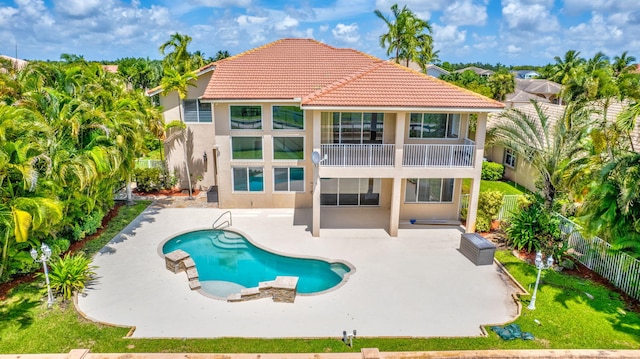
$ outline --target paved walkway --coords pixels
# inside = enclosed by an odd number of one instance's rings
[[[398,238],[392,238],[382,229],[322,229],[320,238],[312,237],[305,223],[310,214],[306,210],[278,209],[233,210],[233,228],[245,234],[261,246],[283,253],[346,260],[357,268],[343,287],[325,294],[312,296],[298,296],[293,304],[275,303],[268,299],[239,303],[230,303],[210,298],[189,289],[185,273],[174,274],[166,270],[159,246],[166,239],[190,230],[208,228],[223,210],[215,208],[166,208],[162,204],[150,207],[97,254],[94,260],[99,278],[78,300],[79,309],[94,320],[126,326],[136,326],[135,337],[340,337],[343,330],[357,330],[359,336],[477,336],[481,334],[479,325],[509,322],[516,316],[516,307],[509,294],[516,291],[494,265],[476,266],[457,251],[461,229],[441,227],[401,229]]]

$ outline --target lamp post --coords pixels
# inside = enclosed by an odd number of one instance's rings
[[[48,299],[47,304],[50,309],[54,301],[53,298],[49,278],[48,271],[47,262],[51,257],[52,252],[50,248],[44,243],[43,243],[41,247],[41,253],[39,257],[38,252],[35,248],[31,249],[30,253],[32,258],[37,262],[43,264],[45,279],[47,287],[48,293]]]
[[[533,294],[530,303],[527,308],[530,310],[534,310],[536,309],[535,305],[536,297],[540,279],[542,269],[546,269],[552,267],[554,261],[551,255],[548,255],[547,258],[546,263],[543,263],[542,252],[538,251],[536,255],[535,262],[536,267],[538,268],[538,272],[536,281]]]

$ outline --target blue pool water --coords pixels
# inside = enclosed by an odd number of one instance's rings
[[[234,293],[239,293],[241,288],[257,287],[259,282],[273,280],[278,276],[295,276],[299,278],[297,289],[298,293],[305,294],[320,292],[331,288],[342,282],[344,277],[351,269],[346,264],[339,262],[330,263],[323,260],[291,257],[279,255],[266,251],[255,246],[244,237],[234,232],[221,230],[203,230],[186,233],[175,237],[165,243],[162,250],[164,254],[180,249],[188,253],[195,262],[201,284],[204,291],[214,295],[224,297]]]

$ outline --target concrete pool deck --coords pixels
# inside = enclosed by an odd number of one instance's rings
[[[136,327],[132,337],[162,337],[185,338],[245,337],[270,338],[297,337],[341,337],[343,331],[357,330],[358,336],[387,337],[481,336],[480,325],[505,323],[515,318],[518,310],[510,294],[517,291],[495,265],[475,266],[458,251],[461,228],[451,227],[403,226],[397,238],[391,238],[384,229],[332,229],[323,227],[320,237],[312,238],[307,225],[310,211],[289,209],[232,209],[233,228],[261,246],[280,253],[348,261],[357,269],[342,287],[324,294],[311,296],[298,296],[293,304],[275,303],[268,299],[237,303],[213,299],[190,290],[186,273],[175,274],[165,269],[164,259],[159,253],[159,245],[167,239],[189,230],[210,228],[213,222],[224,210],[213,208],[165,208],[155,205],[148,208],[94,257],[98,279],[78,299],[78,308],[93,320],[119,325]],[[385,211],[373,210],[364,215],[374,219]],[[352,212],[331,212],[337,217]],[[323,221],[331,219],[331,215],[323,213]]]

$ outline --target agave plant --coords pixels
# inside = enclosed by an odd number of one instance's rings
[[[91,259],[86,257],[83,253],[69,254],[51,261],[49,274],[50,284],[52,289],[56,295],[61,295],[64,300],[70,299],[75,292],[79,292],[83,290],[87,282],[95,275],[94,271],[97,267],[91,265]]]

